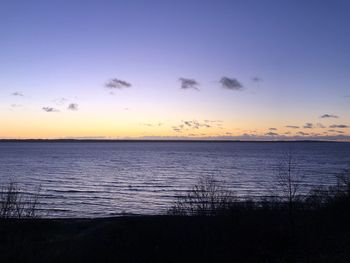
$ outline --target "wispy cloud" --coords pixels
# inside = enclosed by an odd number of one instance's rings
[[[189,126],[190,128],[192,125],[192,121],[183,121],[185,125]]]
[[[272,128],[274,127],[268,129],[271,131],[276,131],[278,129],[276,128]]]
[[[301,128],[298,126],[292,125],[289,125],[285,126],[285,127],[293,129],[297,129]]]
[[[204,122],[209,123],[221,123],[224,121],[220,120],[206,120],[208,119],[204,120]]]
[[[340,131],[332,129],[331,129],[329,130],[328,131],[328,132],[332,132],[342,134],[344,133],[344,131]]]
[[[277,136],[280,134],[272,132],[269,132],[264,135],[271,136]]]
[[[63,97],[61,98],[57,98],[51,101],[54,102],[56,105],[61,106],[68,102],[68,99],[67,99]]]
[[[330,125],[329,128],[350,128],[350,126],[344,124],[340,124],[336,125],[338,124],[332,124],[334,125]]]
[[[78,111],[78,104],[76,103],[70,103],[67,108],[68,110],[73,111]]]
[[[20,92],[14,92],[10,95],[15,96],[23,97],[24,95],[24,94]]]
[[[11,108],[13,108],[14,109],[23,107],[23,105],[19,104],[11,104]]]
[[[59,112],[59,110],[55,108],[51,107],[43,107],[42,110],[46,112],[51,112],[49,113],[54,112]]]
[[[189,128],[194,129],[198,129],[202,127],[209,128],[212,126],[210,125],[209,124],[204,122],[200,122],[196,120],[188,121],[184,120],[183,123],[183,124]]]
[[[306,129],[310,129],[314,128],[313,124],[311,123],[304,123],[306,124],[302,127]]]
[[[307,133],[300,131],[296,134],[303,136],[307,136],[310,134],[308,133]]]
[[[148,127],[152,127],[155,126],[151,123],[140,123],[140,125]]]
[[[255,76],[254,78],[253,76],[251,80],[254,82],[259,83],[257,82],[262,82],[262,78]]]
[[[199,83],[196,80],[188,78],[181,78],[183,77],[179,78],[179,80],[181,84],[181,89],[186,89],[184,90],[191,89],[199,90],[198,85],[199,87]]]
[[[338,116],[336,115],[329,114],[325,114],[319,117],[322,118],[338,118]]]
[[[106,88],[111,89],[119,89],[128,88],[132,86],[132,84],[126,81],[120,79],[114,78],[110,80],[105,84],[105,86]]]
[[[183,129],[177,126],[172,126],[172,129],[176,132],[181,132],[182,130]]]
[[[140,123],[140,125],[148,127],[157,127],[158,126],[159,127],[163,125],[163,123],[161,122],[157,122],[159,123]]]
[[[341,141],[350,141],[350,136],[341,134],[327,135],[321,135],[315,136],[311,134],[300,132],[298,135],[294,136],[281,135],[275,136],[264,135],[248,134],[243,134],[235,136],[223,134],[221,135],[214,135],[210,136],[203,134],[200,136],[196,135],[195,137],[187,136],[180,134],[177,136],[148,136],[138,137],[138,139],[159,140],[218,140],[222,140],[233,141],[231,140],[240,141],[263,141],[280,140],[284,141],[313,140]]]
[[[235,78],[232,78],[226,77],[225,76],[221,78],[219,82],[220,82],[223,88],[231,90],[239,90],[243,89],[243,85]]]
[[[317,127],[320,128],[326,128],[326,126],[325,126],[321,123],[317,123]]]
[[[221,128],[222,125],[221,120],[207,120],[203,121],[193,120],[182,120],[180,124],[178,125],[172,126],[172,128],[175,132],[192,131],[196,130],[212,128],[214,126],[218,126],[216,127]]]

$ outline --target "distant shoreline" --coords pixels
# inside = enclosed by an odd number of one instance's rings
[[[0,143],[13,142],[25,142],[46,143],[44,142],[58,143],[62,142],[67,143],[141,143],[139,142],[146,143],[153,143],[157,142],[162,143],[194,143],[192,142],[199,143],[350,143],[350,142],[346,141],[309,140],[280,140],[270,141],[258,140],[254,141],[242,140],[197,140],[193,139],[183,140],[158,140],[136,139],[78,139],[0,139]]]

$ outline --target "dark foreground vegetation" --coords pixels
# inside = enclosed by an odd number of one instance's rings
[[[0,252],[1,262],[350,262],[350,212],[342,205],[335,205],[323,209],[298,211],[294,213],[295,225],[295,233],[290,232],[288,214],[283,211],[271,209],[240,209],[230,215],[222,216],[151,216],[82,220],[75,219],[55,220],[51,219],[3,220],[0,224]]]
[[[338,176],[336,185],[326,188],[315,188],[307,194],[301,194],[302,178],[296,175],[289,160],[285,169],[278,173],[275,186],[276,195],[259,199],[240,199],[216,182],[214,178],[202,178],[186,195],[181,197],[169,210],[167,215],[151,216],[142,216],[96,219],[37,219],[32,209],[27,213],[22,213],[20,218],[16,212],[10,216],[0,217],[0,262],[350,262],[350,172],[346,171]],[[3,197],[2,202],[13,199]],[[23,200],[17,196],[15,200]],[[35,203],[30,203],[29,208]],[[16,210],[16,205],[11,206]]]

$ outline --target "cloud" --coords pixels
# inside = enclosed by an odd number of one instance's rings
[[[332,129],[330,130],[328,130],[328,132],[332,132],[339,133],[343,134],[344,132],[345,131],[340,131]]]
[[[309,134],[310,133],[306,133],[301,131],[296,134],[298,134],[302,136],[308,136]]]
[[[338,116],[336,115],[329,114],[325,114],[319,117],[322,118],[338,118]]]
[[[325,126],[321,123],[317,123],[317,127],[320,128],[326,128],[326,126]]]
[[[110,80],[105,84],[105,86],[106,88],[111,89],[119,89],[128,88],[132,86],[132,84],[126,81],[115,78]]]
[[[257,83],[262,81],[262,78],[258,77],[257,78],[256,76],[252,78],[252,81]]]
[[[52,107],[43,107],[42,110],[46,112],[59,112],[59,110]]]
[[[200,122],[196,120],[189,121],[183,120],[185,121],[182,121],[184,125],[188,127],[190,129],[198,129],[202,127],[206,128],[210,128],[212,126],[210,125],[206,122]]]
[[[15,92],[10,95],[14,96],[18,96],[23,97],[24,96],[23,93],[17,92]]]
[[[269,128],[270,131],[276,131],[278,129],[276,128]]]
[[[350,136],[341,134],[331,135],[315,136],[305,133],[301,132],[301,135],[292,136],[280,135],[271,137],[266,135],[247,134],[243,134],[235,136],[225,135],[224,134],[220,135],[205,136],[205,135],[201,136],[191,137],[182,135],[180,136],[146,136],[138,137],[135,139],[156,140],[175,140],[173,141],[180,140],[208,140],[241,141],[269,141],[274,140],[274,141],[278,140],[285,141],[303,141],[307,140],[328,141],[350,141]]]
[[[151,123],[140,123],[140,125],[148,127],[152,127],[155,126]]]
[[[199,87],[199,83],[196,80],[187,78],[179,78],[179,80],[181,84],[181,89],[192,89],[199,90],[198,85]]]
[[[335,123],[334,125],[330,125],[329,128],[350,128],[350,126],[342,124],[336,125]]]
[[[209,123],[221,123],[224,121],[220,120],[206,120],[208,119],[204,120],[204,122]]]
[[[57,98],[51,101],[53,102],[57,105],[60,106],[66,103],[67,101],[68,103],[68,99],[67,99],[63,97],[61,98]]]
[[[19,108],[23,106],[24,105],[18,104],[11,104],[11,108]]]
[[[181,132],[182,129],[176,126],[172,126],[172,129],[176,132]]]
[[[78,111],[78,104],[74,103],[72,103],[68,105],[67,109],[71,111]]]
[[[190,128],[192,125],[192,121],[183,121],[185,125],[189,126]]]
[[[278,136],[278,134],[273,132],[269,132],[264,135],[271,136]]]
[[[159,127],[163,125],[165,123],[159,122],[157,123],[140,123],[138,124],[143,126],[150,127],[157,127],[158,126]]]
[[[309,135],[314,136],[316,137],[322,135],[319,133],[312,133]]]
[[[203,128],[209,128],[214,127],[211,125],[207,123],[213,123],[220,122],[219,124],[221,125],[221,121],[216,121],[206,120],[202,122],[195,120],[182,120],[180,125],[172,126],[172,129],[176,132],[199,130]]]
[[[219,82],[221,83],[223,88],[231,90],[239,90],[243,89],[243,85],[236,79],[234,78],[222,77]]]
[[[312,123],[305,123],[305,126],[304,124],[303,128],[308,129],[312,129],[314,127]]]
[[[293,129],[297,129],[301,128],[298,126],[292,125],[289,125],[285,126],[285,127]]]

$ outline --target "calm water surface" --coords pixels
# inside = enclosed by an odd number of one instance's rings
[[[41,215],[49,217],[90,217],[118,215],[122,213],[151,214],[163,213],[173,203],[174,199],[195,184],[200,176],[213,175],[215,179],[222,182],[238,195],[257,195],[266,194],[266,190],[276,176],[276,169],[287,152],[291,151],[300,171],[305,177],[305,186],[334,184],[334,175],[350,167],[350,143],[256,143],[236,142],[232,143],[212,142],[72,142],[14,142],[2,142],[0,146],[0,184],[3,185],[11,181],[17,182],[23,191],[32,192],[41,184]]]

